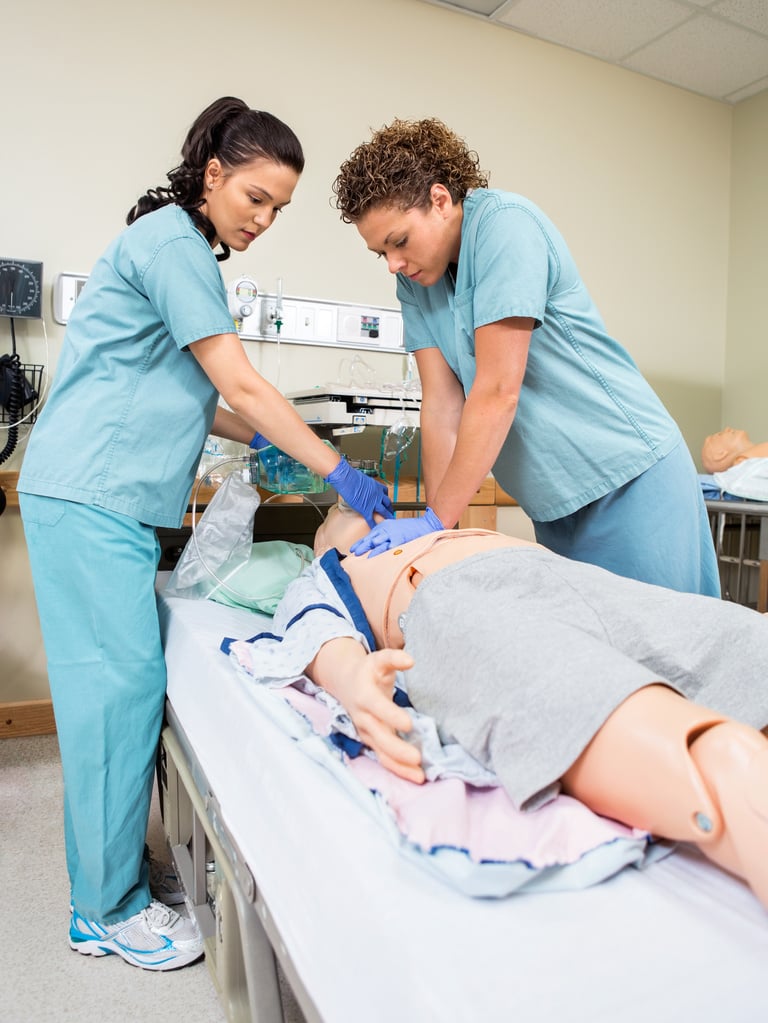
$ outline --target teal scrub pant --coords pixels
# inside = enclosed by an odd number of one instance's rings
[[[65,845],[73,905],[85,918],[110,924],[134,915],[151,903],[145,845],[158,741],[163,716],[166,676],[154,587],[159,546],[153,527],[97,507],[20,493],[21,509],[48,666],[49,680],[63,768]]]
[[[622,576],[680,591],[717,597],[721,595],[717,560],[705,504],[694,464],[685,443],[681,443],[665,457],[632,481],[568,516],[551,522],[533,522],[537,541],[562,556],[596,565]]]

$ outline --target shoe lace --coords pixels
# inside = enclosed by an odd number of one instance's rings
[[[142,915],[147,923],[152,928],[161,928],[166,927],[174,921],[177,915],[173,910],[161,903],[154,901],[147,908],[142,911]]]

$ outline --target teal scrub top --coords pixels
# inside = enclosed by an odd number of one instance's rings
[[[170,204],[141,217],[119,235],[96,264],[73,309],[50,394],[30,436],[19,479],[18,491],[102,507],[151,525],[176,526],[182,522],[205,440],[212,426],[219,395],[187,347],[202,338],[235,332],[220,268],[211,247],[182,208]]]
[[[628,352],[609,335],[585,286],[562,236],[542,211],[521,195],[479,188],[470,192],[464,202],[461,242],[455,284],[448,273],[432,287],[424,287],[398,274],[397,293],[402,309],[406,350],[438,347],[468,394],[475,377],[475,328],[509,317],[529,317],[536,320],[515,420],[492,471],[497,480],[534,521],[551,521],[568,515],[635,478],[670,452],[682,439],[678,427],[638,369]]]

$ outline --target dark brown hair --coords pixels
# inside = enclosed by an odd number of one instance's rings
[[[304,156],[300,142],[292,130],[272,114],[249,108],[245,102],[233,97],[222,97],[211,104],[196,118],[187,135],[182,150],[182,162],[167,174],[170,185],[148,190],[129,211],[125,221],[130,224],[145,214],[173,202],[187,211],[197,227],[211,244],[215,236],[214,225],[199,209],[203,202],[203,178],[208,162],[217,156],[224,168],[233,169],[259,157],[284,165],[301,174],[304,167]],[[216,259],[223,260],[229,257],[230,249],[221,242],[222,253]]]

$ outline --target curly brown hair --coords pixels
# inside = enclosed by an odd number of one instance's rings
[[[440,120],[431,118],[415,121],[397,119],[374,132],[370,141],[359,145],[342,165],[333,185],[336,206],[341,212],[341,219],[348,223],[355,223],[372,208],[380,206],[395,206],[404,209],[429,207],[431,186],[439,182],[446,187],[455,203],[462,202],[469,189],[488,186],[488,174],[479,169],[479,156]]]

